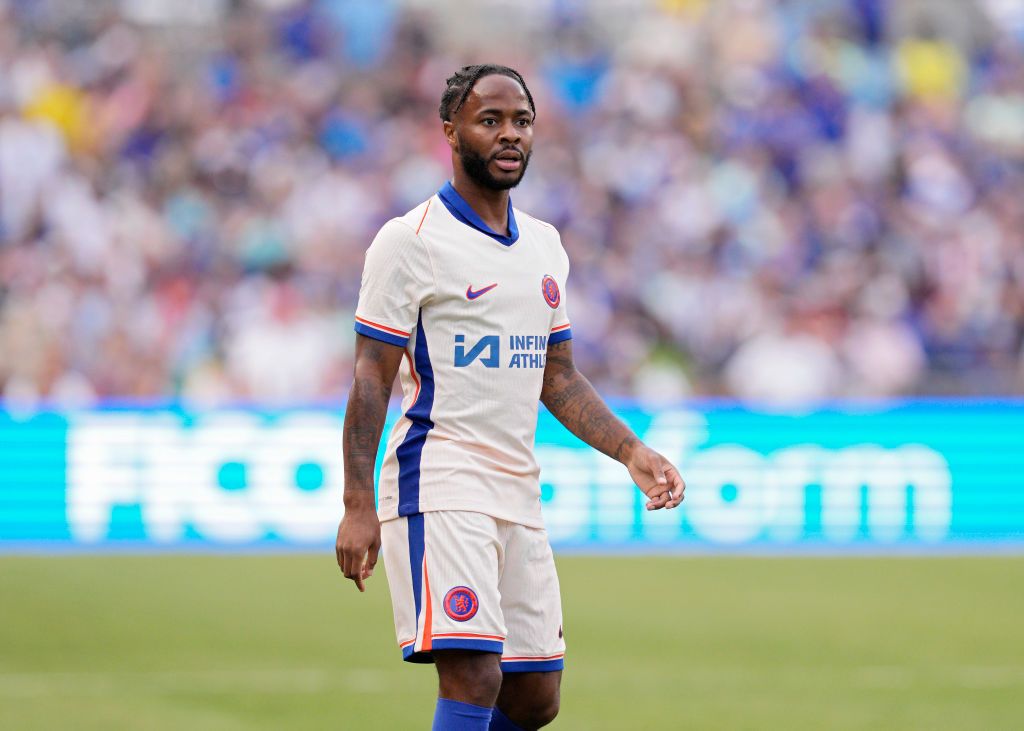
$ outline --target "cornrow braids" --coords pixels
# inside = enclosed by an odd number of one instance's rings
[[[536,117],[536,112],[533,97],[522,76],[515,70],[509,67],[495,64],[480,64],[464,66],[446,80],[446,88],[442,96],[439,110],[440,118],[444,121],[450,121],[463,105],[466,99],[478,80],[483,77],[491,75],[504,75],[514,79],[522,86],[526,94],[531,110]]]

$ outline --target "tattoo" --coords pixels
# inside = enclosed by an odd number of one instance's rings
[[[372,492],[374,488],[373,477],[377,453],[385,419],[392,386],[403,352],[400,348],[361,336],[357,347],[356,366],[345,415],[343,440],[345,492]]]
[[[613,414],[586,378],[576,370],[572,359],[571,340],[549,346],[547,356],[541,400],[551,413],[570,431],[589,445],[618,461],[624,461],[633,447],[640,441],[625,424]]]

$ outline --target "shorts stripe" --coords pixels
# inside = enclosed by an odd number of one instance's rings
[[[539,661],[501,661],[501,669],[503,673],[547,672],[560,671],[564,669],[564,658]]]
[[[432,599],[430,591],[429,576],[427,566],[426,558],[424,555],[423,568],[423,574],[425,594],[424,627],[424,631],[423,638],[420,649],[423,651],[430,651],[432,648],[432,642],[433,638],[432,631]]]
[[[548,656],[530,657],[503,657],[502,661],[545,661],[559,659],[564,657],[564,653],[559,653],[557,654]]]
[[[438,639],[433,642],[433,650],[454,649],[461,649],[476,650],[500,655],[503,650],[503,643],[498,641],[490,640],[466,638],[451,638],[447,639]]]
[[[495,640],[503,643],[506,638],[502,636],[496,635],[472,633],[439,633],[432,636],[436,639],[441,638],[473,638]]]
[[[424,514],[416,514],[407,517],[408,542],[415,613],[415,617],[418,624],[422,605],[422,572],[425,551],[424,534]],[[418,635],[418,625],[416,630]]]

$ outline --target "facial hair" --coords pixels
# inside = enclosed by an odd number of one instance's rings
[[[526,171],[531,153],[524,155],[522,159],[522,164],[517,178],[510,180],[500,180],[494,177],[488,169],[488,165],[491,160],[464,145],[460,145],[460,159],[464,170],[469,178],[483,188],[494,190],[506,190],[516,187],[521,181]]]

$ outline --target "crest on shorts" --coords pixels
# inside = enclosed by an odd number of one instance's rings
[[[542,280],[542,293],[547,304],[552,308],[557,308],[560,302],[560,293],[558,285],[554,278],[549,275],[545,275]]]
[[[443,607],[447,616],[456,621],[463,622],[469,620],[477,613],[479,606],[478,598],[473,590],[465,586],[457,586],[448,591],[444,598]]]

